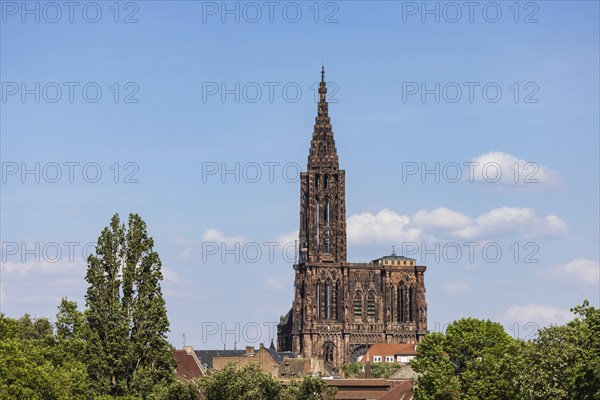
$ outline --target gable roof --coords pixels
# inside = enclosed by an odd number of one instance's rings
[[[413,384],[409,381],[405,381],[394,387],[388,392],[386,394],[379,398],[379,400],[413,400]]]
[[[273,358],[279,365],[283,362],[284,357],[292,358],[296,358],[296,354],[292,352],[277,352],[275,349],[271,348],[264,348]]]
[[[377,343],[371,345],[361,360],[362,363],[371,362],[373,356],[391,356],[400,355],[415,356],[418,354],[416,350],[416,344],[404,343],[397,344],[381,343]]]
[[[209,369],[213,367],[213,357],[231,357],[242,356],[247,352],[244,350],[194,350],[194,352],[199,359],[202,365],[206,365]]]
[[[189,354],[186,350],[173,350],[173,355],[177,363],[176,372],[176,376],[181,378],[190,379],[199,377],[204,375],[203,371],[199,365],[194,353]]]

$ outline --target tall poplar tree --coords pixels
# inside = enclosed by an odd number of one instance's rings
[[[136,214],[130,214],[127,230],[116,213],[112,218],[110,225],[103,230],[98,240],[95,255],[88,256],[88,267],[86,279],[89,285],[86,296],[88,310],[86,316],[88,343],[86,355],[89,373],[97,391],[112,395],[138,394],[144,396],[151,391],[155,383],[172,381],[175,364],[166,335],[169,329],[166,307],[161,288],[162,277],[160,256],[153,249],[153,239],[148,236],[145,222]]]

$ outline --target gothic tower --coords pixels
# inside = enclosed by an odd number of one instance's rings
[[[300,174],[300,197],[299,262],[295,264],[294,297],[292,307],[286,316],[281,318],[278,328],[278,351],[294,351],[300,357],[319,357],[330,363],[338,365],[356,360],[372,343],[416,343],[427,331],[427,304],[425,298],[424,274],[426,266],[416,266],[416,260],[392,254],[366,263],[351,263],[346,260],[345,170],[339,170],[339,162],[326,100],[327,88],[322,67],[316,119],[309,152],[307,171]]]
[[[338,263],[346,261],[345,189],[345,171],[339,169],[339,162],[331,124],[328,112],[328,104],[326,100],[327,87],[324,78],[324,66],[321,72],[318,109],[308,157],[307,172],[301,173],[300,178],[301,187],[299,236],[300,242],[300,262],[333,262]]]

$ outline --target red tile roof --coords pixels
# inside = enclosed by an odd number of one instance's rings
[[[399,344],[377,343],[371,345],[361,360],[361,363],[372,362],[372,356],[383,356],[381,357],[400,355],[415,356],[417,355],[416,348],[416,344],[403,343]]]

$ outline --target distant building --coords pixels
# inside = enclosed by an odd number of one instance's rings
[[[228,364],[233,363],[239,366],[243,366],[253,362],[258,365],[262,372],[269,373],[274,377],[279,377],[279,366],[287,359],[296,357],[294,353],[288,352],[277,352],[273,344],[268,348],[261,343],[256,351],[253,346],[246,346],[246,350],[197,350],[195,353],[202,363],[209,369],[220,370]]]
[[[205,375],[206,371],[197,357],[191,346],[187,346],[182,350],[174,350],[173,355],[177,363],[177,365],[175,373],[178,378],[185,379],[194,379]]]
[[[301,378],[308,375],[317,375],[327,379],[340,379],[341,376],[336,368],[330,363],[326,363],[322,358],[316,357],[312,357],[310,358],[285,358],[279,368],[279,377],[283,379],[290,379]]]
[[[417,353],[415,344],[397,344],[380,343],[371,345],[367,351],[363,356],[359,357],[358,361],[362,363],[380,363],[378,362],[393,363],[406,364],[416,357]]]
[[[280,321],[278,328],[278,351],[291,351],[304,358],[319,357],[335,365],[356,361],[373,343],[416,343],[427,333],[427,308],[424,278],[426,267],[417,265],[415,260],[393,254],[367,263],[355,263],[347,261],[345,182],[345,171],[340,169],[326,98],[327,89],[323,70],[319,91],[320,98],[308,158],[307,171],[300,174],[300,203],[299,258],[295,266],[294,296],[291,309]]]

